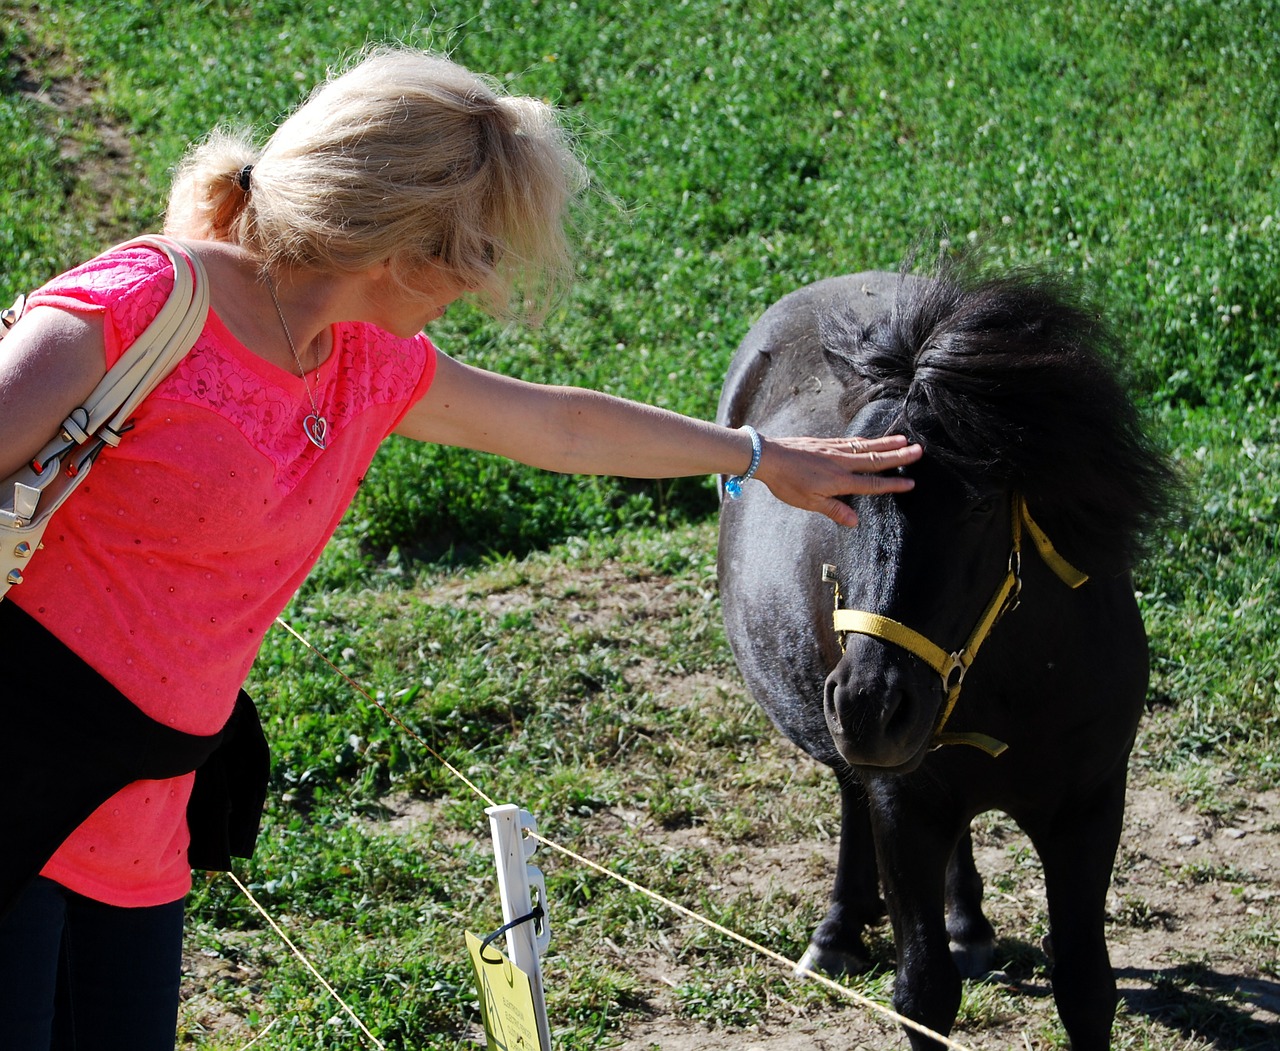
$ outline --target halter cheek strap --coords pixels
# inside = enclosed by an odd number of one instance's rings
[[[1089,577],[1072,565],[1058,553],[1044,532],[1032,519],[1024,498],[1019,493],[1012,501],[1011,519],[1012,545],[1007,572],[963,646],[956,651],[948,652],[917,631],[893,619],[865,611],[841,609],[839,583],[832,565],[823,565],[823,580],[835,584],[835,605],[833,622],[843,649],[845,636],[851,632],[874,637],[901,647],[920,659],[940,676],[947,701],[934,729],[933,747],[951,744],[968,744],[998,757],[1008,746],[988,735],[977,733],[943,733],[944,728],[958,701],[964,678],[982,644],[1002,617],[1017,607],[1021,589],[1021,546],[1024,526],[1042,560],[1069,588],[1079,588]]]

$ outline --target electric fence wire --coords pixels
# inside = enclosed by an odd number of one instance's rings
[[[573,861],[623,885],[696,923],[714,931],[789,969],[794,976],[808,978],[823,985],[837,994],[898,1024],[931,1038],[952,1051],[970,1051],[967,1047],[826,976],[813,971],[677,902],[627,878],[539,833],[530,833],[531,838]],[[415,731],[339,667],[323,652],[281,617],[275,622],[330,668],[356,692],[380,711],[490,807],[497,805],[483,790],[426,743]],[[385,1051],[385,1045],[378,1040],[236,876],[229,873],[231,879],[293,953],[380,1051]]]

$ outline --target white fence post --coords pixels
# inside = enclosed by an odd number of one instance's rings
[[[536,822],[532,815],[513,804],[486,808],[491,824],[504,925],[528,916],[536,906],[541,906],[542,914],[538,919],[515,924],[506,933],[508,958],[529,977],[542,1051],[552,1051],[540,966],[540,955],[549,946],[550,928],[545,883],[542,872],[528,861],[537,850],[537,841],[525,834],[536,831]]]

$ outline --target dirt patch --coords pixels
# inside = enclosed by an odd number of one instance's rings
[[[1113,1046],[1186,1051],[1247,1051],[1280,1048],[1280,792],[1234,793],[1238,808],[1223,822],[1178,804],[1172,788],[1153,782],[1142,769],[1132,770],[1124,830],[1108,902],[1107,940],[1121,995]],[[974,1049],[1017,1048],[1033,1051],[1066,1046],[1052,998],[1048,961],[1040,946],[1048,924],[1042,873],[1029,841],[1004,815],[988,814],[974,822],[975,857],[986,882],[986,910],[997,930],[997,966],[1002,969],[966,987],[966,1002],[952,1039]],[[616,1046],[623,1051],[809,1051],[905,1048],[908,1044],[899,1026],[853,1003],[814,1002],[797,979],[795,997],[770,994],[760,1022],[749,1028],[710,1025],[683,1012],[678,991],[694,976],[678,944],[667,950],[605,945],[615,964],[640,977],[648,1014],[624,1027]],[[834,874],[837,821],[817,834],[788,840],[771,829],[742,844],[717,841],[704,828],[660,829],[640,813],[600,814],[600,821],[626,824],[629,836],[643,838],[659,851],[694,849],[717,859],[708,892],[723,900],[804,896],[825,904]],[[633,617],[670,607],[676,596],[663,578],[618,580],[607,568],[599,576],[558,585],[579,596],[609,596],[605,603],[573,610],[559,604],[559,616]],[[777,734],[759,750],[771,768],[801,777],[816,765]],[[689,698],[693,687],[642,661],[632,671],[656,697]],[[738,696],[743,688],[734,673],[700,672],[696,690]],[[872,935],[882,966],[893,967],[891,937],[886,925]],[[883,981],[875,998],[887,999]]]
[[[218,948],[188,949],[183,956],[181,1044],[198,1034],[244,1032],[245,1026],[243,1001],[257,995],[264,979],[263,969],[255,958],[257,949],[252,936],[223,931]]]
[[[1280,1047],[1280,790],[1249,794],[1235,785],[1222,785],[1218,820],[1178,804],[1173,789],[1134,767],[1119,856],[1108,901],[1107,938],[1122,997],[1112,1046],[1145,1051],[1260,1051]],[[586,853],[608,863],[608,845],[625,841],[657,856],[689,858],[694,875],[673,893],[688,907],[724,905],[727,914],[820,913],[834,879],[838,804],[833,779],[776,732],[766,729],[724,748],[750,754],[735,765],[708,755],[724,810],[749,813],[750,822],[718,824],[703,812],[686,827],[665,826],[637,802],[597,811],[588,821]],[[758,992],[751,1026],[724,1024],[711,1010],[689,1011],[690,986],[734,980],[725,952],[700,950],[725,936],[705,933],[693,921],[678,918],[634,937],[608,930],[597,946],[602,962],[634,978],[639,1006],[601,1046],[633,1051],[881,1051],[908,1047],[897,1023],[789,976],[791,968],[739,952],[777,977]],[[997,971],[967,987],[954,1039],[970,1049],[1047,1051],[1067,1046],[1053,1003],[1048,961],[1040,946],[1047,922],[1041,869],[1026,837],[1006,818],[992,813],[974,822],[975,857],[986,882],[986,910],[997,930]],[[658,574],[648,576],[606,560],[588,572],[528,564],[499,568],[485,580],[440,585],[430,600],[481,609],[498,618],[520,613],[542,633],[581,630],[626,636],[616,625],[643,622],[648,637],[661,639],[668,621],[691,603],[711,617],[715,603],[707,594]],[[710,698],[721,718],[753,709],[733,668],[701,667],[683,674],[650,657],[638,656],[626,669],[629,686],[665,708],[700,707]],[[191,995],[209,997],[184,1012],[221,1036],[244,1031],[210,985],[256,983],[252,957],[220,958],[207,955],[188,959]],[[445,804],[392,796],[376,819],[383,833],[412,837],[419,826],[462,840],[441,817]],[[894,960],[891,936],[884,924],[868,938],[880,972],[849,985],[887,1003]],[[554,955],[557,935],[553,900],[553,951],[546,968],[549,993],[573,982]],[[458,1047],[469,1046],[470,1034],[458,1034]],[[227,965],[249,970],[223,975]],[[554,823],[539,815],[543,833]]]
[[[1253,800],[1228,826],[1219,826],[1177,805],[1167,790],[1138,779],[1131,789],[1125,831],[1108,906],[1107,937],[1122,997],[1116,1046],[1191,1049],[1260,1049],[1280,1046],[1280,881],[1280,828],[1276,820],[1280,793],[1269,792]],[[1007,966],[983,981],[994,988],[995,1019],[957,1029],[952,1039],[974,1049],[1062,1047],[1040,940],[1047,923],[1041,870],[1026,838],[1002,815],[986,815],[975,826],[975,857],[987,883],[986,909],[998,931],[998,956]],[[860,1006],[800,1006],[800,997],[770,1005],[761,1024],[750,1029],[716,1028],[680,1016],[676,990],[691,977],[676,957],[618,952],[618,965],[632,967],[650,986],[650,1016],[624,1029],[621,1051],[681,1051],[906,1048],[901,1030]],[[816,839],[756,849],[718,875],[723,894],[766,897],[784,889],[825,900],[833,873],[835,843]],[[1119,1034],[1141,1034],[1142,1044],[1120,1040]],[[697,830],[684,830],[678,836],[697,837]]]

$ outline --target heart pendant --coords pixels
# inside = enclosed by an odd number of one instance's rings
[[[322,451],[326,448],[328,424],[326,418],[317,414],[313,413],[306,416],[303,425],[304,432],[309,441],[317,448]]]

